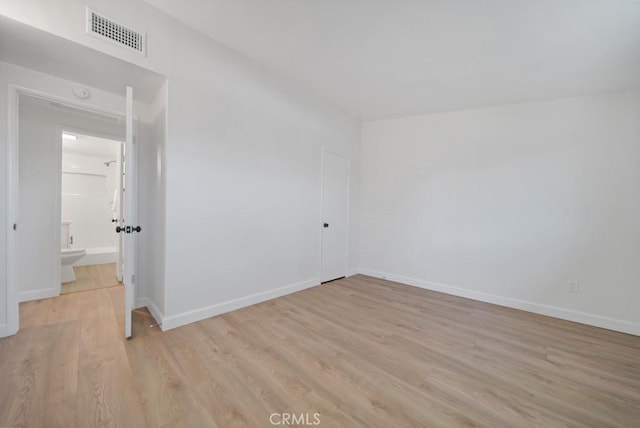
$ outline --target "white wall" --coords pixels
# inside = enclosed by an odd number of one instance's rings
[[[362,161],[362,212],[360,228],[360,271],[443,291],[625,331],[640,334],[640,193],[640,92],[630,92],[572,98],[364,123],[363,130]],[[565,291],[571,281],[578,281],[580,289],[576,295]]]
[[[166,154],[166,243],[162,276],[165,282],[164,329],[272,296],[318,283],[320,267],[320,174],[321,146],[351,156],[353,177],[359,176],[360,122],[298,89],[294,83],[282,79],[140,1],[117,1],[97,0],[91,3],[96,9],[149,35],[148,56],[145,58],[84,34],[84,3],[75,1],[15,0],[3,2],[2,13],[9,17],[161,73],[169,78]],[[355,268],[357,236],[355,225],[358,212],[358,180],[352,180],[350,266]]]
[[[157,320],[161,322],[164,311],[164,286],[165,228],[166,204],[164,191],[166,180],[166,166],[164,153],[166,149],[167,103],[168,89],[166,83],[159,92],[155,100],[141,122],[138,150],[138,195],[139,199],[138,210],[139,217],[144,228],[142,233],[138,234],[138,267],[138,286],[136,290],[136,306],[147,306]]]
[[[167,144],[166,316],[164,328],[190,321],[262,299],[255,296],[283,287],[290,291],[319,283],[321,210],[320,201],[321,147],[326,146],[350,156],[354,161],[352,172],[357,177],[359,173],[358,150],[360,130],[357,122],[295,98],[295,92],[275,87],[258,73],[231,62],[219,71],[227,58],[221,57],[221,64],[193,69],[190,76],[169,78],[169,140]],[[354,179],[352,213],[358,200],[357,183]],[[218,69],[216,75],[211,75],[212,69]],[[355,252],[355,239],[350,249]]]
[[[118,246],[119,235],[114,232],[114,226],[110,220],[119,217],[119,212],[114,213],[111,204],[114,198],[114,193],[117,187],[118,166],[116,162],[108,167],[104,163],[118,158],[119,142],[99,142],[90,144],[110,144],[114,147],[112,156],[104,157],[92,156],[70,153],[63,148],[62,161],[62,192],[61,205],[62,221],[71,221],[70,230],[73,241],[71,248],[84,249]]]
[[[55,211],[61,209],[60,194],[56,188],[60,179],[62,147],[59,137],[60,127],[81,128],[122,138],[123,124],[118,122],[97,120],[48,107],[30,97],[21,97],[19,105],[19,139],[18,150],[19,154],[18,171],[19,178],[18,201],[19,212],[18,249],[19,258],[18,269],[18,282],[21,301],[57,295],[60,282],[55,273],[60,263],[60,245],[58,240],[61,225],[57,222],[61,215]],[[23,71],[16,68],[13,72]]]

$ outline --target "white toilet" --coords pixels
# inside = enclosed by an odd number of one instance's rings
[[[75,274],[73,268],[73,264],[79,260],[86,255],[86,251],[81,249],[78,250],[74,249],[61,249],[61,282],[64,283],[71,282],[76,280]]]
[[[61,283],[71,282],[76,280],[75,274],[72,265],[86,255],[86,251],[82,249],[71,249],[73,238],[70,232],[71,221],[63,221],[61,232],[62,233],[61,240],[62,245],[61,254]]]

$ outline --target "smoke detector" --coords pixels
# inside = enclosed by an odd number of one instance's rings
[[[77,98],[82,99],[87,99],[90,97],[91,93],[88,88],[80,86],[78,86],[73,88],[73,93]]]

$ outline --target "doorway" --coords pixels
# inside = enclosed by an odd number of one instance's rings
[[[109,228],[116,238],[109,241],[117,250],[105,255],[104,247],[90,248],[90,255],[83,249],[73,263],[86,256],[95,261],[110,257],[114,268],[122,265],[121,261],[127,259],[122,270],[126,269],[125,286],[125,336],[131,337],[131,311],[126,309],[133,307],[133,280],[135,276],[135,250],[133,237],[118,239],[124,229],[123,214],[134,220],[136,198],[135,183],[137,168],[133,146],[134,132],[132,90],[127,87],[126,115],[101,111],[57,99],[49,95],[12,87],[15,101],[15,131],[10,138],[11,156],[10,216],[16,219],[9,243],[10,265],[15,267],[9,274],[10,286],[18,291],[18,301],[24,301],[59,296],[65,272],[75,277],[74,266],[65,266],[64,245],[74,246],[74,235],[70,230],[71,221],[62,218],[63,206],[62,195],[63,183],[72,195],[94,200],[91,206],[94,219],[75,220],[78,230],[83,222],[94,220],[115,221]],[[64,159],[64,146],[73,147],[79,136],[96,139],[116,140],[102,165],[105,169],[118,162],[128,177],[128,194],[125,199],[120,193],[120,201],[111,199],[119,192],[124,192],[124,173],[117,171],[111,175],[111,198],[106,190],[108,175],[87,169],[82,172],[77,155]],[[108,229],[104,228],[100,230],[85,228],[81,243],[104,242]],[[72,204],[64,208],[69,216],[75,216]],[[101,203],[111,206],[118,204],[115,210],[104,210]],[[131,234],[137,227],[126,226]],[[124,153],[129,153],[129,159],[124,163]]]
[[[348,257],[348,232],[349,202],[350,162],[348,157],[323,149],[322,156],[322,225],[321,276],[322,283],[345,277],[347,273]]]
[[[61,183],[61,248],[62,255],[61,294],[104,288],[122,286],[122,235],[113,232],[122,215],[123,159],[123,142],[102,136],[90,135],[66,128],[61,131],[62,150]]]

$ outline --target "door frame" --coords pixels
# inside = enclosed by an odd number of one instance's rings
[[[345,243],[346,247],[345,251],[347,259],[346,262],[344,277],[348,277],[349,267],[349,251],[350,229],[351,191],[351,158],[345,154],[328,148],[323,146],[321,150],[320,181],[320,219],[318,223],[320,232],[319,276],[318,274],[319,283],[322,283],[322,278],[324,235],[323,231],[324,213],[324,178],[325,157],[327,153],[330,153],[345,158],[347,161],[347,178],[348,182],[347,193],[346,231]]]
[[[7,192],[6,223],[7,237],[6,243],[7,269],[5,274],[6,294],[6,304],[7,324],[0,327],[0,337],[16,334],[19,330],[18,261],[17,244],[20,232],[19,213],[19,96],[23,95],[61,104],[65,106],[123,120],[125,116],[123,112],[97,107],[91,104],[60,96],[21,85],[8,84],[8,92],[7,154]],[[18,226],[14,231],[14,225]],[[61,154],[61,143],[59,149]]]

